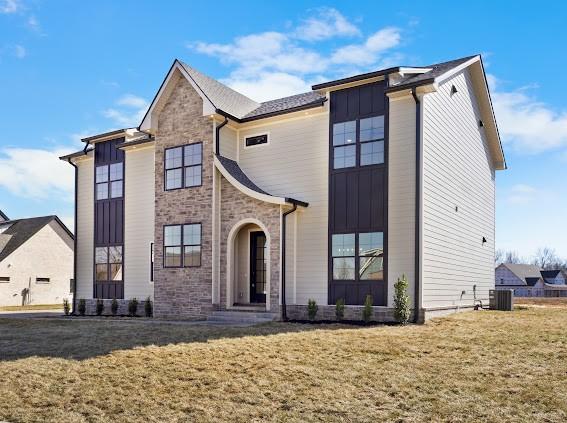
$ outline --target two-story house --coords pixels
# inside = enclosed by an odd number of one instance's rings
[[[333,316],[336,301],[342,298],[346,304],[345,317],[359,319],[362,303],[371,294],[376,320],[391,320],[395,281],[404,274],[409,280],[412,305],[420,320],[473,305],[473,297],[488,298],[488,290],[494,287],[495,172],[506,167],[482,62],[478,55],[424,67],[395,67],[315,85],[310,92],[259,103],[175,59],[139,127],[86,137],[84,150],[61,158],[76,167],[76,298],[86,298],[91,311],[95,298],[118,298],[124,306],[128,299],[153,297],[156,317],[202,319],[223,311],[261,311],[285,318],[305,318],[309,298],[318,302],[320,318]]]

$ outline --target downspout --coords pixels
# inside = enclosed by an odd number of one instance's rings
[[[218,156],[220,156],[220,131],[228,122],[228,118],[225,117],[223,122],[217,126],[216,127],[216,132],[215,137],[216,147],[215,154]]]
[[[282,284],[281,288],[282,302],[282,310],[281,315],[283,322],[288,320],[287,314],[286,303],[286,220],[287,216],[293,213],[297,210],[297,205],[294,201],[292,209],[288,211],[283,213],[282,226],[282,255],[281,263],[282,261],[281,280]]]
[[[415,123],[416,127],[415,132],[416,159],[415,178],[416,187],[415,192],[415,268],[414,272],[415,276],[414,293],[414,324],[419,322],[420,303],[421,261],[420,229],[421,227],[421,155],[421,103],[416,91],[415,87],[411,90],[416,106],[416,110]]]
[[[72,309],[71,314],[75,314],[76,310],[75,303],[76,305],[76,297],[77,275],[77,233],[78,199],[78,169],[77,165],[72,162],[70,157],[68,161],[74,168],[75,175],[74,210],[74,219],[73,256],[73,290]]]

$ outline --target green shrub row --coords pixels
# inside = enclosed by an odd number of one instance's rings
[[[135,297],[128,301],[128,310],[129,316],[136,317],[138,310],[139,302]],[[153,317],[153,305],[149,296],[144,303],[144,312],[146,317]],[[84,316],[86,313],[86,300],[82,298],[78,301],[77,311],[80,316]],[[101,316],[104,311],[104,301],[101,299],[96,299],[96,315]],[[111,315],[116,316],[118,312],[119,305],[118,300],[114,298],[111,303]],[[63,302],[63,306],[65,315],[69,315],[70,311],[70,306],[69,302],[66,298]]]

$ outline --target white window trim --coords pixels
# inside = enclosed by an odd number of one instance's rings
[[[270,145],[270,132],[268,131],[263,131],[265,132],[261,132],[252,134],[248,134],[243,137],[242,140],[243,149],[251,149]],[[246,139],[258,136],[263,136],[261,135],[266,135],[267,137],[267,142],[265,143],[249,146],[246,145]]]

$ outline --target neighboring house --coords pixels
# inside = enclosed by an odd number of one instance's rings
[[[57,216],[50,216],[12,220],[8,219],[6,215],[0,212],[1,217],[0,224],[0,306],[7,306],[31,304],[62,304],[63,300],[72,298],[71,292],[73,273],[73,236]]]
[[[565,273],[560,270],[542,270],[537,266],[533,265],[521,264],[501,263],[495,270],[495,281],[496,289],[512,289],[515,296],[524,297],[548,297],[567,296],[567,287]]]
[[[421,319],[472,305],[474,297],[487,300],[489,289],[494,288],[495,172],[506,166],[480,55],[424,67],[395,67],[315,85],[310,92],[259,104],[176,59],[138,128],[119,130],[85,138],[86,149],[60,158],[76,166],[77,298],[87,298],[88,312],[94,312],[94,298],[118,298],[123,308],[129,299],[153,297],[156,317],[203,319],[221,310],[260,310],[305,319],[309,298],[319,303],[319,317],[333,318],[336,300],[346,300],[345,318],[360,319],[362,303],[371,294],[376,320],[392,320],[395,281],[404,275],[409,279],[409,296]]]

